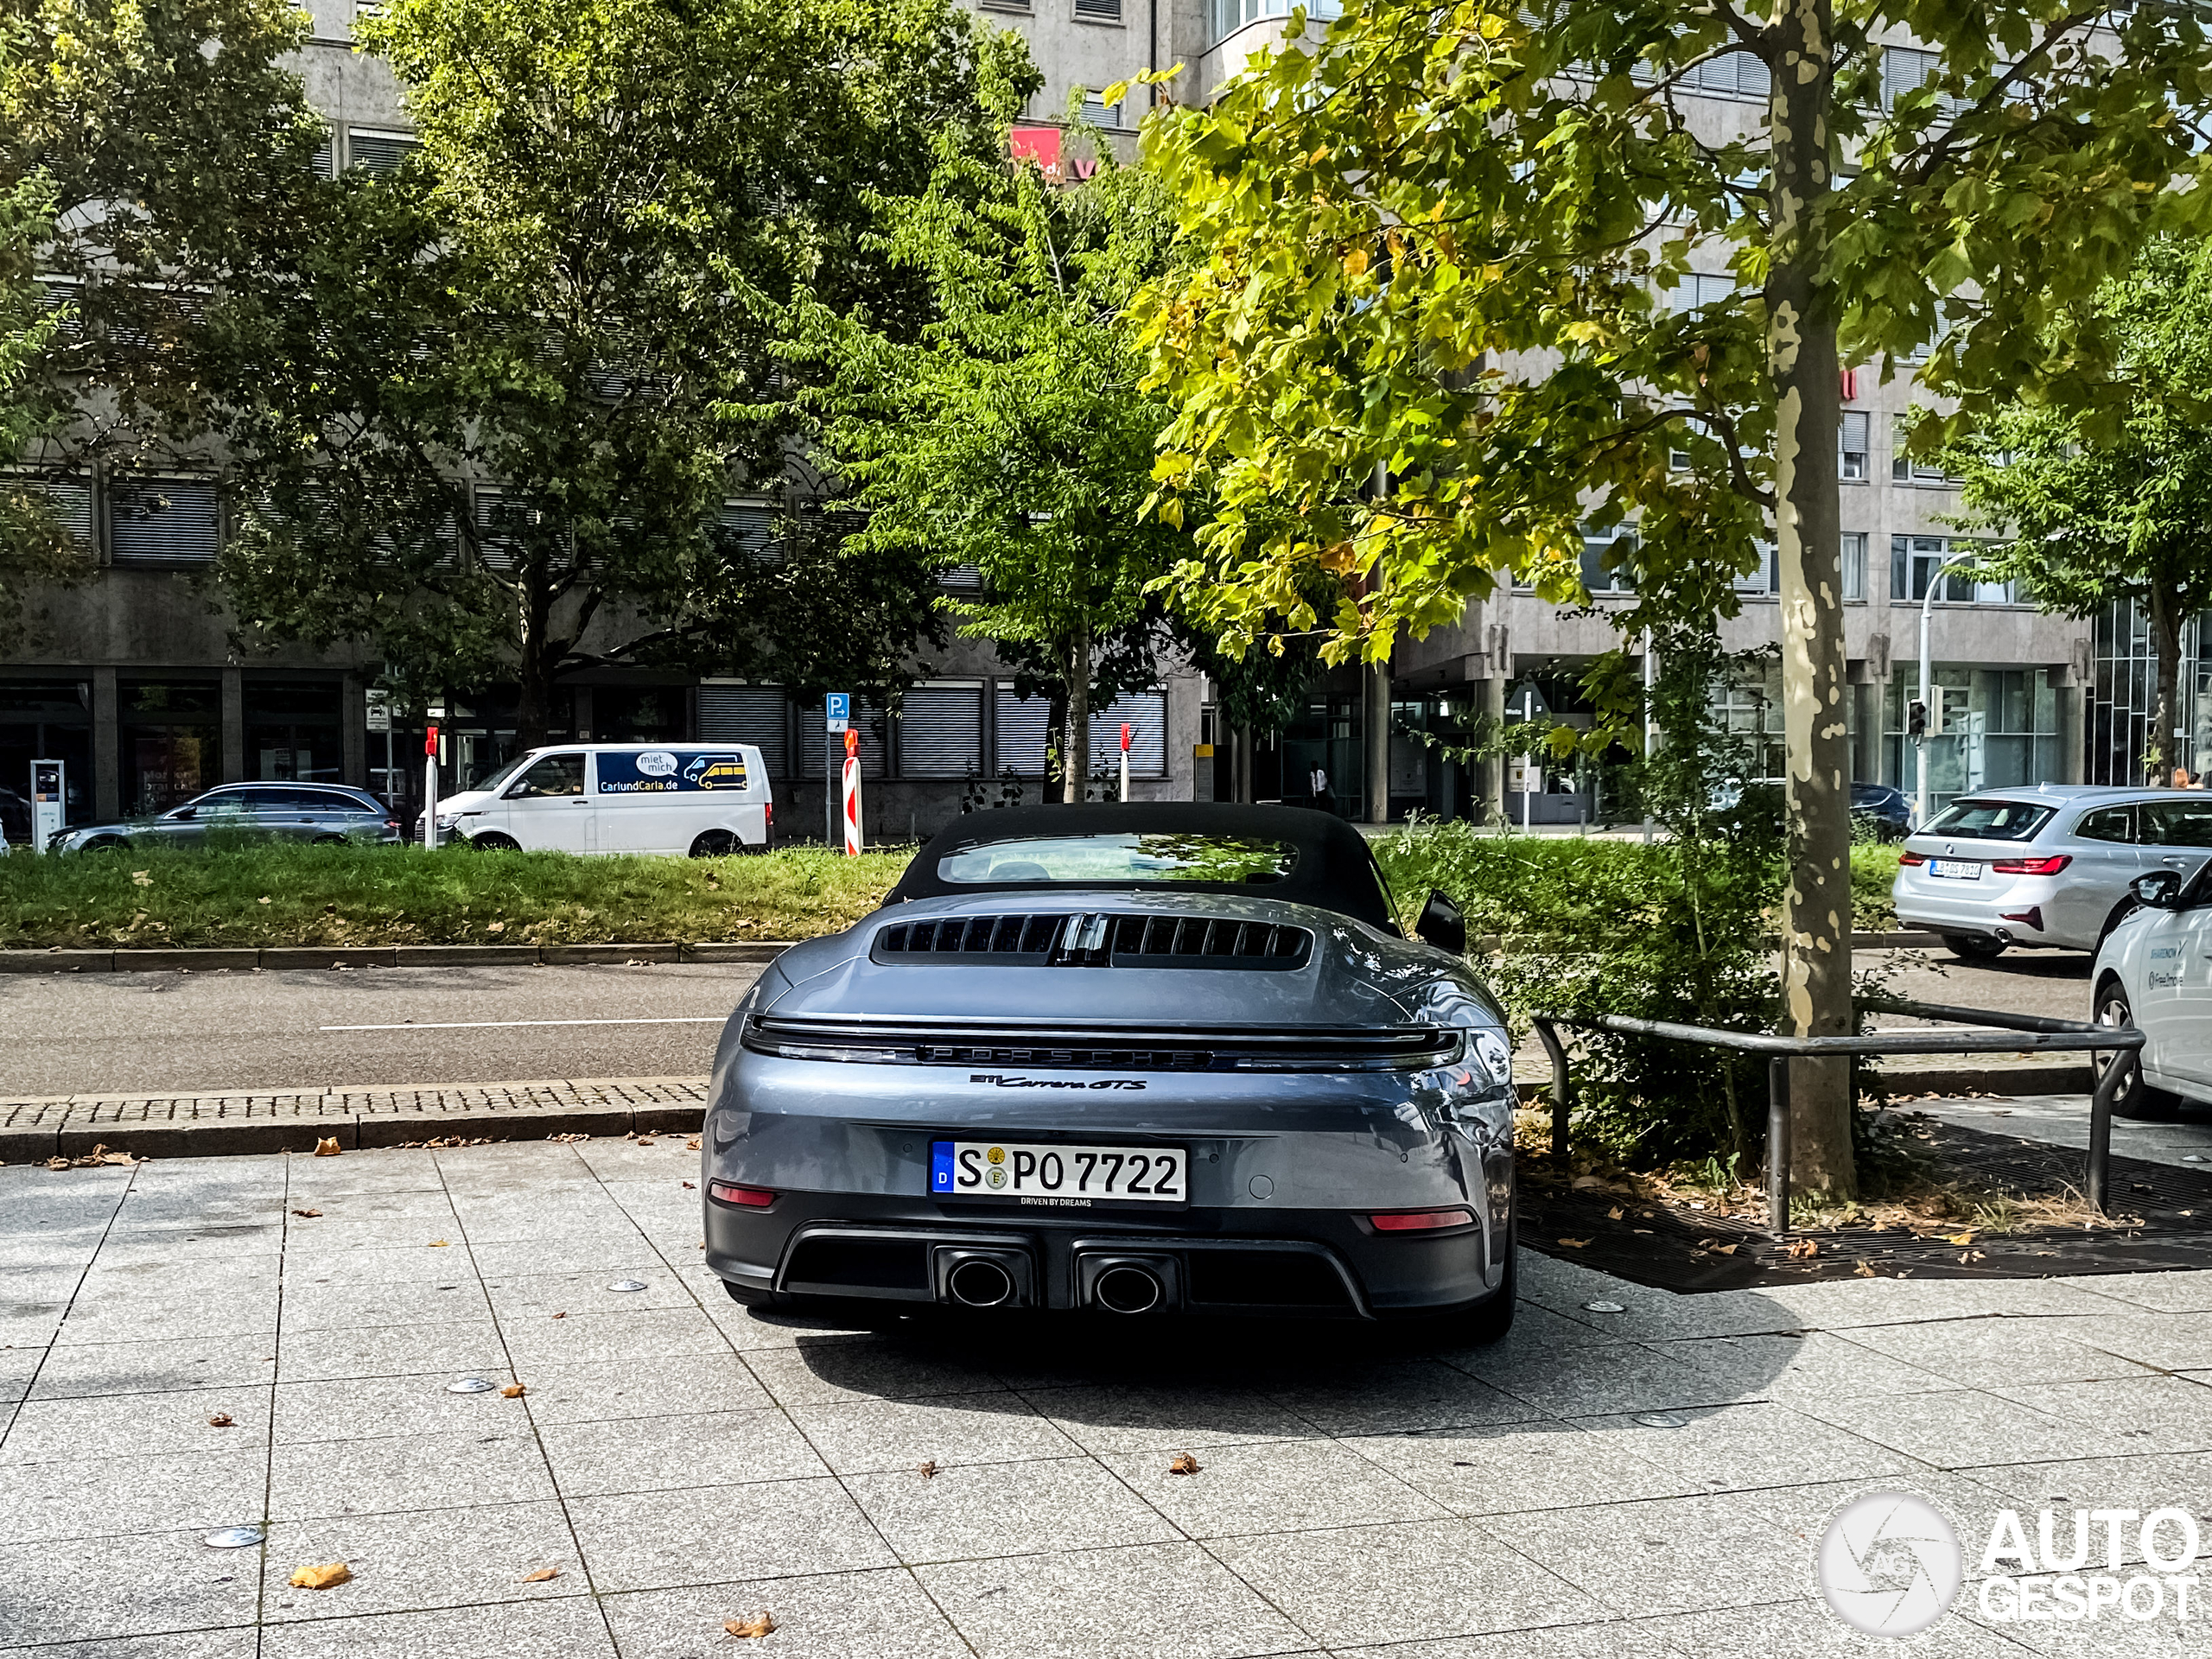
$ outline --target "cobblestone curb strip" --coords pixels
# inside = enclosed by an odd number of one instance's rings
[[[438,1139],[537,1140],[561,1134],[612,1135],[651,1132],[696,1132],[702,1120],[708,1081],[703,1076],[613,1080],[563,1080],[200,1096],[65,1096],[0,1102],[0,1161],[11,1164],[85,1156],[95,1147],[162,1159],[284,1151],[311,1152],[321,1139],[335,1138],[342,1149],[398,1146]]]
[[[521,945],[438,945],[369,947],[295,947],[145,950],[0,950],[0,973],[45,973],[84,971],[326,969],[367,967],[439,967],[532,963],[707,962],[756,963],[771,961],[790,945],[786,941]]]

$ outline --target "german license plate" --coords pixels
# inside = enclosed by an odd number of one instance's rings
[[[1100,1203],[1187,1204],[1187,1153],[1179,1147],[1015,1143],[975,1141],[933,1141],[930,1187],[933,1197],[1004,1203],[1045,1208],[1083,1208]]]
[[[1983,866],[1978,861],[1965,861],[1934,859],[1929,861],[1929,873],[1935,876],[1952,879],[1980,880]]]

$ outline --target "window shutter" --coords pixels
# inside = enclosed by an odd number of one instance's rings
[[[778,510],[771,504],[757,502],[732,502],[725,504],[717,516],[717,525],[734,547],[741,561],[769,569],[781,567],[785,558],[785,544],[777,532]]]
[[[420,146],[419,141],[403,135],[364,133],[357,130],[347,135],[348,162],[352,167],[379,176],[397,171]]]
[[[1846,411],[1842,413],[1839,431],[1840,449],[1847,453],[1865,454],[1869,448],[1871,416],[1867,411]]]
[[[995,696],[996,736],[993,772],[1011,771],[1025,778],[1043,776],[1051,703],[1046,697],[1017,698],[1011,683],[1000,683]]]
[[[924,684],[912,687],[905,696],[899,726],[899,771],[903,778],[963,778],[982,771],[982,687],[979,684]]]
[[[781,685],[707,683],[699,688],[700,735],[705,741],[751,744],[760,748],[767,775],[772,779],[790,778],[788,696]]]
[[[116,486],[111,498],[111,528],[114,562],[119,564],[170,566],[205,565],[214,561],[219,547],[219,509],[217,491],[212,483],[181,480],[144,480]]]
[[[1090,21],[1119,22],[1122,17],[1122,0],[1075,0],[1075,14],[1077,18]]]
[[[315,152],[311,163],[311,169],[317,177],[324,179],[334,178],[336,172],[336,137],[334,130],[326,126],[322,143]]]
[[[93,491],[89,482],[66,479],[32,486],[43,498],[46,507],[79,549],[90,553],[96,545],[94,536]]]
[[[963,563],[944,571],[938,579],[941,591],[958,594],[982,594],[983,583],[979,568],[972,563]]]
[[[1110,776],[1116,775],[1119,764],[1121,723],[1131,725],[1130,770],[1133,777],[1157,778],[1166,776],[1166,697],[1160,690],[1127,694],[1102,710],[1094,709],[1089,733],[1092,771],[1103,769]]]
[[[1097,92],[1086,89],[1082,105],[1082,118],[1090,124],[1107,129],[1117,129],[1121,124],[1120,106],[1108,107]],[[1078,0],[1077,16],[1119,22],[1119,0],[1111,0],[1111,12],[1096,12],[1084,10],[1085,0]]]

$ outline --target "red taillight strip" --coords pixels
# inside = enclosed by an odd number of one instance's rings
[[[1899,864],[1905,866],[1918,866],[1928,862],[1926,855],[1916,852],[1907,851],[1900,855]]]
[[[2037,858],[2002,859],[1992,861],[1992,873],[2039,875],[2056,874],[2070,864],[2070,855],[2057,855]]]
[[[778,1195],[774,1192],[721,1181],[709,1181],[709,1196],[719,1201],[746,1207],[764,1209],[772,1205]]]
[[[1471,1212],[1463,1207],[1432,1211],[1372,1214],[1368,1219],[1379,1232],[1412,1232],[1471,1225],[1475,1219]]]

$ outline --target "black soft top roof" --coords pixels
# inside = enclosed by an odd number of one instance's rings
[[[1057,882],[948,883],[937,876],[939,860],[965,847],[1036,837],[1115,834],[1206,834],[1284,842],[1298,852],[1292,868],[1282,879],[1257,890],[1247,884],[1198,881],[1096,883],[1099,888],[1223,892],[1274,899],[1324,908],[1395,931],[1382,878],[1364,839],[1348,823],[1327,812],[1298,808],[1208,804],[1205,803],[1136,803],[1007,808],[965,814],[925,844],[884,902],[1000,891],[1046,892],[1066,889],[1071,884]]]

